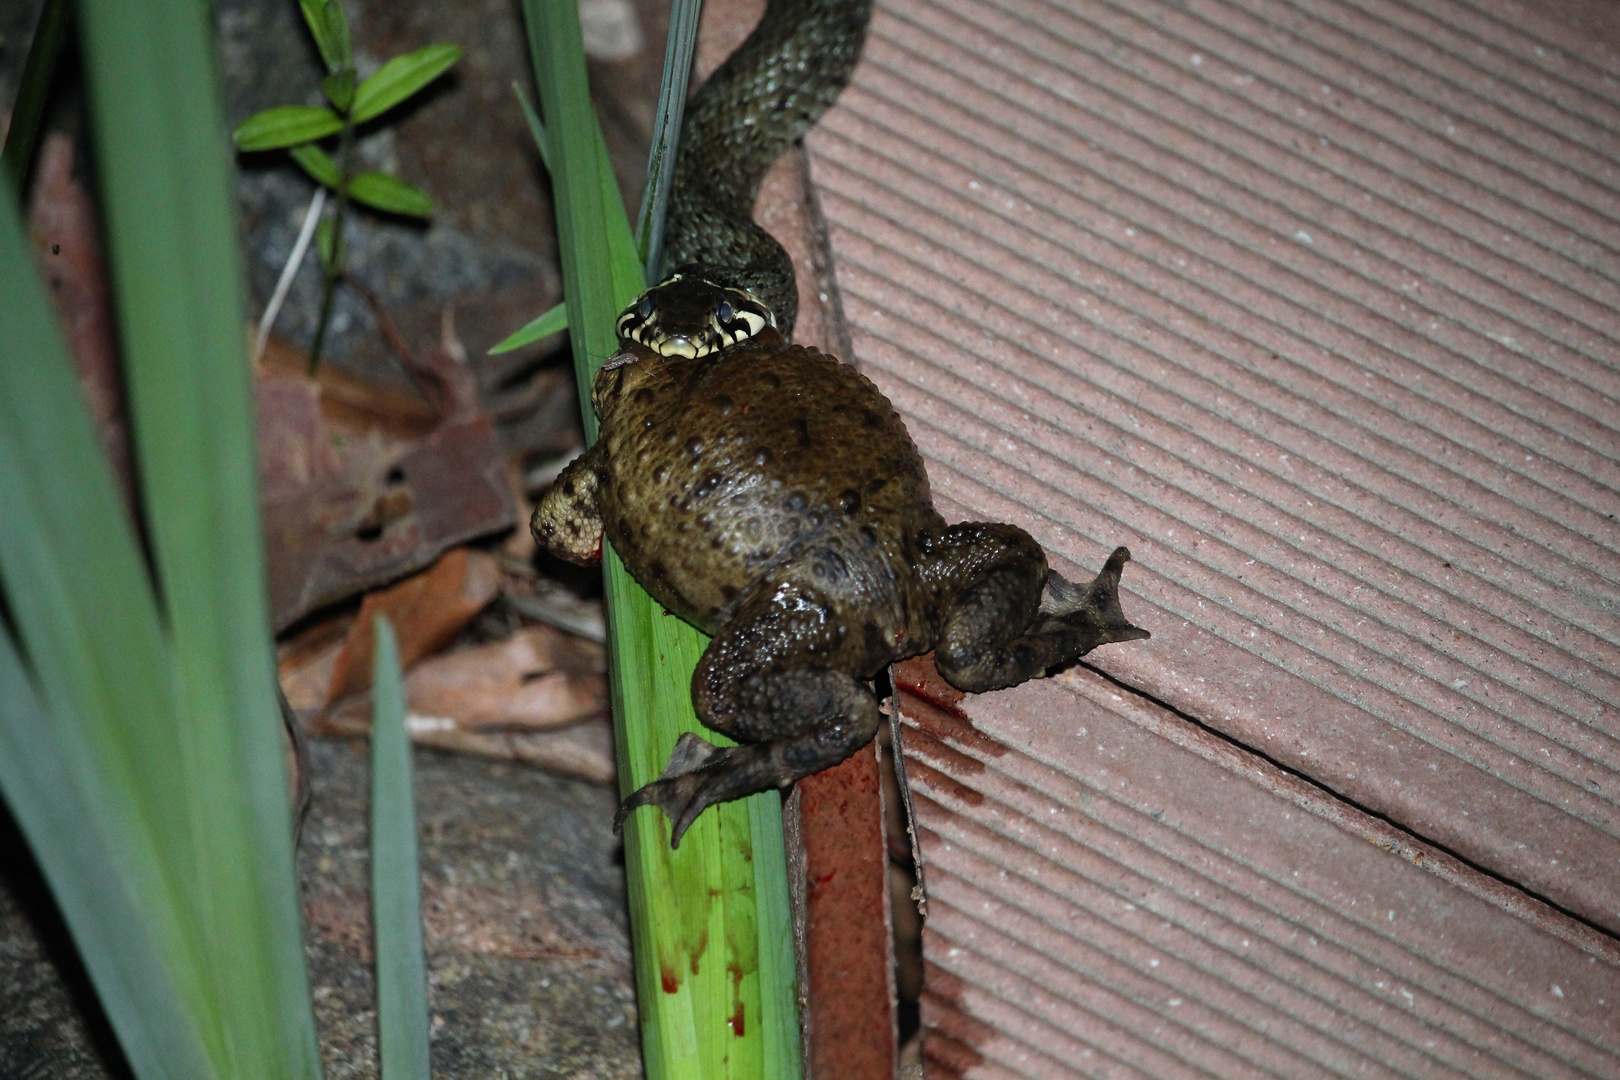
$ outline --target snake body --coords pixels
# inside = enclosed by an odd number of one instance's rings
[[[794,272],[788,254],[751,216],[762,179],[778,157],[822,116],[846,85],[864,42],[873,0],[770,0],[757,28],[700,89],[689,106],[682,128],[665,239],[666,265],[718,285],[747,291],[774,314],[777,329],[790,341],[798,307]]]

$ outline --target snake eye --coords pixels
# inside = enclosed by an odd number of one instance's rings
[[[734,317],[734,312],[732,306],[726,301],[722,301],[717,308],[717,316],[719,321],[723,324],[730,323]]]
[[[636,307],[636,311],[639,316],[644,319],[651,315],[653,310],[653,303],[649,295],[643,295]]]

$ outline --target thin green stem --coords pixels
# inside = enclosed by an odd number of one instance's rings
[[[18,94],[0,160],[0,165],[11,182],[14,191],[21,200],[49,87],[71,8],[67,0],[46,0],[39,17],[24,67]]]
[[[332,220],[333,225],[331,259],[325,263],[325,278],[321,305],[313,342],[311,347],[308,373],[312,377],[317,373],[337,287],[343,277],[344,247],[344,229],[349,201],[348,189],[351,179],[351,164],[353,156],[354,125],[350,116],[345,113],[340,145],[337,201]]]

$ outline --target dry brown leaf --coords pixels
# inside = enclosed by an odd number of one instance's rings
[[[613,784],[616,776],[610,721],[604,714],[559,730],[532,732],[506,732],[470,731],[444,726],[439,718],[410,717],[412,740],[421,745],[497,759],[514,761],[595,783]]]
[[[494,558],[484,553],[459,547],[445,554],[430,569],[383,590],[367,595],[335,661],[324,705],[370,687],[375,615],[384,613],[393,625],[399,644],[401,664],[407,668],[447,645],[499,592],[500,574]]]
[[[541,730],[566,726],[604,710],[606,702],[605,677],[579,661],[578,648],[568,645],[563,635],[549,627],[525,627],[504,641],[455,650],[426,660],[412,668],[405,681],[410,712],[427,717],[444,717],[465,729]]]
[[[263,367],[256,388],[263,510],[272,615],[278,632],[320,608],[422,569],[449,549],[514,524],[505,460],[488,417],[460,413],[417,438],[402,439],[383,421],[348,428],[329,415],[322,385]]]

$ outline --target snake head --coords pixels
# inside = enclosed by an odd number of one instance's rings
[[[749,291],[716,283],[693,270],[681,270],[643,293],[617,320],[616,329],[622,344],[633,341],[661,355],[695,359],[742,342],[776,326],[774,314]]]

